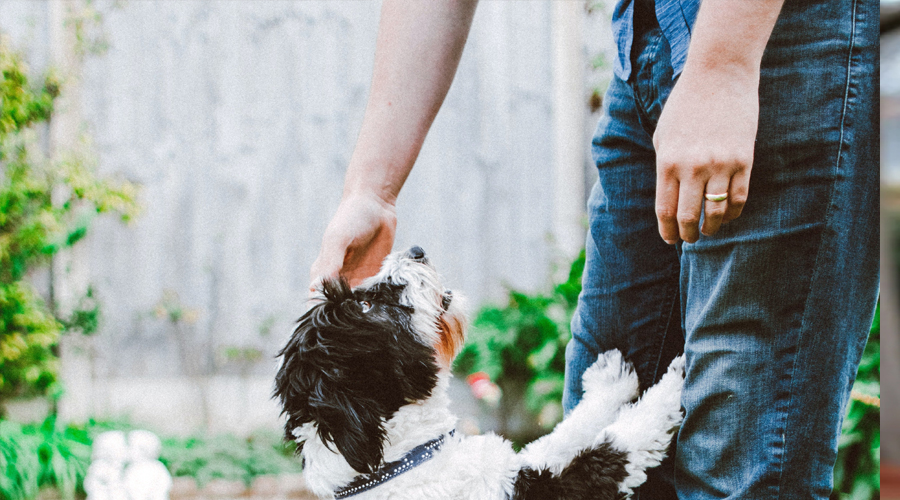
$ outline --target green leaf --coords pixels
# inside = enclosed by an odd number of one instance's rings
[[[556,339],[550,339],[540,348],[529,355],[528,358],[529,365],[539,373],[548,369],[550,363],[555,356],[559,348]]]

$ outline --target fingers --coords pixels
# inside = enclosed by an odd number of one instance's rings
[[[700,217],[702,208],[703,192],[703,183],[697,178],[692,178],[685,182],[680,183],[678,206],[678,212],[676,218],[679,230],[679,234],[682,240],[688,243],[693,243],[697,241],[700,235],[699,228]]]
[[[664,241],[672,245],[680,239],[689,243],[697,242],[701,234],[711,236],[717,233],[721,226],[740,216],[747,199],[750,173],[750,168],[719,169],[713,174],[701,169],[692,169],[689,174],[685,174],[685,170],[661,164],[658,167],[656,199],[656,213],[658,221],[659,232]],[[728,196],[723,200],[708,200],[706,194]]]
[[[310,298],[318,296],[320,294],[323,281],[327,278],[335,277],[340,273],[344,258],[347,251],[348,244],[339,242],[331,243],[326,235],[319,253],[316,259],[310,269],[310,276],[312,280],[308,288]]]
[[[740,216],[748,198],[750,173],[750,167],[738,172],[732,177],[729,192],[728,205],[722,221],[723,224],[735,219]]]
[[[312,281],[309,286],[310,295],[316,294],[320,288],[324,279],[337,276],[340,272],[346,250],[346,245],[343,249],[339,248],[335,249],[327,247],[324,245],[310,269],[310,274]]]
[[[661,164],[658,169],[657,184],[656,212],[660,235],[669,245],[677,242],[679,238],[690,243],[696,242],[699,238],[699,224],[701,213],[705,181],[701,175],[690,175],[680,178],[678,168]]]
[[[661,166],[657,171],[656,210],[659,232],[664,241],[669,244],[675,244],[679,238],[679,228],[677,220],[679,192],[679,183],[677,178],[672,170]]]

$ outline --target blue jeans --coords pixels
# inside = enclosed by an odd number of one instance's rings
[[[573,338],[568,347],[565,404],[568,411],[581,399],[581,373],[605,350],[618,347],[635,366],[643,389],[658,381],[671,359],[683,350],[687,356],[686,383],[682,400],[686,415],[669,458],[637,493],[639,498],[738,498],[827,498],[832,488],[832,474],[842,419],[875,308],[878,290],[879,195],[877,78],[879,4],[873,0],[786,3],[765,52],[760,85],[760,118],[748,200],[742,216],[693,244],[666,245],[658,234],[655,213],[655,153],[650,140],[673,81],[667,43],[657,27],[635,35],[632,78],[612,81],[592,147],[600,178],[589,199],[590,226],[583,289],[572,324]]]

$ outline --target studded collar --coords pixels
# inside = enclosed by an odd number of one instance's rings
[[[350,497],[369,490],[378,486],[401,474],[410,470],[432,458],[434,454],[442,447],[448,436],[452,437],[456,432],[452,430],[447,434],[436,438],[414,448],[397,461],[384,464],[372,473],[359,475],[347,485],[334,492],[335,498],[339,500]]]

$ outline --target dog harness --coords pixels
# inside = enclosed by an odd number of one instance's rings
[[[456,430],[452,430],[447,434],[436,438],[414,448],[397,461],[384,464],[372,473],[359,475],[348,485],[335,491],[334,495],[336,499],[348,498],[376,487],[418,466],[432,458],[435,452],[440,450],[448,436],[453,437]]]

